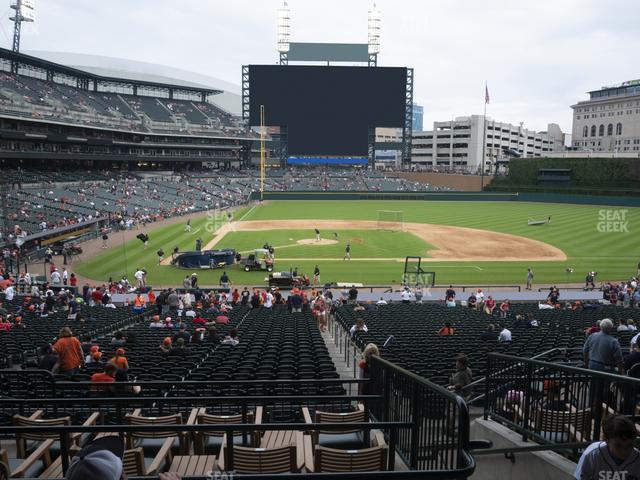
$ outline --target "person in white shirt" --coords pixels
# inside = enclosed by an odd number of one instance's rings
[[[273,296],[271,292],[269,290],[266,295],[265,301],[263,305],[264,308],[272,308],[273,304]]]
[[[483,289],[477,289],[476,296],[475,294],[477,303],[476,304],[478,309],[481,310],[484,303],[484,294],[482,290]]]
[[[387,305],[387,301],[382,297],[377,301],[377,305]]]
[[[411,299],[411,292],[408,287],[405,287],[403,291],[401,292],[400,296],[403,303],[409,303]]]
[[[54,270],[51,274],[51,281],[53,285],[60,285],[61,283],[61,276],[58,270]]]
[[[625,416],[619,415],[609,415],[603,423],[602,431],[604,441],[592,443],[583,453],[578,462],[574,475],[576,480],[598,480],[603,479],[612,480],[616,479],[624,480],[640,479],[640,451],[633,447],[637,434],[634,422]]]
[[[13,286],[11,285],[10,285],[6,287],[4,292],[5,294],[5,299],[8,301],[12,301],[15,295],[15,290]]]
[[[359,318],[358,318],[355,323],[351,328],[349,332],[352,336],[357,332],[368,332],[368,328],[365,324],[363,319]]]
[[[68,271],[63,266],[62,277],[62,281],[64,285],[67,285],[68,281]]]
[[[512,335],[510,330],[508,330],[504,325],[501,330],[498,339],[499,342],[511,342],[512,340]]]
[[[138,283],[138,287],[143,287],[145,283],[144,279],[145,275],[145,273],[142,269],[138,269],[135,273],[134,276],[136,279]]]

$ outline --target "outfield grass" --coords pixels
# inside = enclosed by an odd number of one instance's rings
[[[625,278],[635,273],[640,256],[640,209],[581,205],[510,202],[341,201],[273,201],[248,210],[243,220],[316,219],[377,220],[377,210],[402,210],[405,222],[430,223],[474,228],[520,235],[548,243],[564,251],[568,259],[562,262],[436,262],[431,264],[426,260],[426,269],[436,271],[438,283],[466,283],[485,284],[524,283],[527,266],[534,269],[536,283],[582,282],[587,271],[599,271],[598,280]],[[149,248],[145,251],[138,240],[126,243],[127,265],[125,270],[124,248],[111,250],[74,267],[78,273],[93,279],[105,280],[110,276],[119,277],[128,269],[129,277],[139,265],[148,269],[150,284],[178,284],[187,272],[170,267],[158,266],[155,253],[161,246],[168,254],[176,244],[183,249],[192,249],[196,237],[201,235],[205,244],[212,236],[203,230],[194,236],[183,232],[183,223],[150,232]],[[348,281],[383,284],[400,282],[403,265],[394,261],[351,262],[328,261],[320,263],[323,281]],[[284,242],[291,238],[312,238],[313,232],[283,231],[274,230],[269,232],[235,232],[218,244],[242,250],[262,246],[266,234]],[[376,240],[383,232],[367,231],[352,234],[364,238],[363,248],[373,247],[402,252],[402,255],[388,255],[389,258],[417,254],[408,251],[421,245],[410,245],[418,239],[413,235],[387,238],[381,244]],[[614,212],[625,210],[628,232],[599,232],[598,224],[607,210]],[[235,284],[261,284],[265,276],[264,272],[242,272],[233,267],[230,273]],[[332,255],[341,256],[345,248],[343,244],[337,246],[297,247],[296,259],[307,255],[317,258],[314,249],[326,248]],[[199,271],[202,284],[218,283],[220,271]],[[526,225],[529,217],[541,219],[552,216],[552,224],[534,227]],[[311,274],[316,261],[295,262],[300,270]],[[205,218],[192,222],[194,230],[204,227]],[[294,257],[289,251],[282,250],[276,255],[283,258]],[[357,244],[353,246],[353,255],[363,257]],[[568,275],[564,272],[567,267],[572,267],[575,273]],[[277,269],[288,270],[289,265],[277,265]],[[473,238],[469,238],[469,249],[473,252]],[[387,257],[381,250],[374,257]],[[244,213],[237,213],[234,218],[241,219]],[[238,241],[234,246],[229,240]]]

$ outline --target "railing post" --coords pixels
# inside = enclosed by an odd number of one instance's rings
[[[60,433],[60,452],[62,467],[63,475],[64,473],[65,477],[69,467],[69,436],[65,430]]]
[[[225,433],[227,433],[226,455],[225,462],[225,467],[226,471],[234,471],[233,456],[234,433],[231,429]]]
[[[490,394],[492,385],[491,384],[492,375],[493,367],[493,359],[491,353],[487,357],[487,372],[485,380],[485,388],[484,411],[484,420],[488,420],[490,404],[493,400]]]
[[[247,406],[246,402],[243,402],[242,405],[241,409],[242,415],[242,422],[246,424],[247,423]],[[247,430],[243,430],[242,433],[243,442],[243,446],[247,446],[247,440],[248,434]]]
[[[527,363],[525,364],[526,370],[526,375],[524,395],[524,400],[523,411],[524,409],[523,428],[522,441],[525,442],[528,440],[527,430],[528,428],[530,418],[531,398],[533,369],[533,365]]]
[[[412,386],[412,425],[410,433],[411,437],[410,444],[410,469],[417,469],[418,461],[420,428],[419,427],[421,420],[420,406],[421,404],[419,396],[419,385],[415,383]]]
[[[396,428],[391,426],[390,431],[389,443],[388,456],[388,471],[394,471],[395,467],[396,442]]]

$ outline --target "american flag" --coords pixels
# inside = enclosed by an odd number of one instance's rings
[[[488,87],[485,83],[485,103],[488,104],[490,103],[490,97],[488,89]]]

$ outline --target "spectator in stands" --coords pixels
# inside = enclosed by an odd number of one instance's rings
[[[179,296],[175,290],[169,288],[169,292],[167,298],[167,302],[168,308],[170,313],[175,316],[177,313],[179,302]]]
[[[104,372],[100,372],[94,373],[91,377],[91,382],[95,384],[106,383],[113,383],[116,381],[115,378],[118,368],[114,363],[110,363],[104,366]],[[109,391],[107,388],[95,385],[92,385],[91,390],[93,393]]]
[[[500,305],[499,310],[500,314],[500,318],[504,319],[507,318],[510,308],[510,303],[508,299],[505,299]]]
[[[368,332],[368,328],[365,324],[364,320],[361,318],[357,318],[355,324],[350,328],[349,332],[351,336],[356,336],[354,335],[358,332]]]
[[[114,357],[109,362],[113,364],[120,370],[128,371],[129,367],[128,361],[125,355],[125,348],[117,348]]]
[[[620,345],[618,341],[612,334],[614,328],[612,320],[606,318],[600,321],[600,332],[594,333],[588,336],[583,348],[583,358],[584,368],[600,371],[611,372],[617,367],[622,376],[625,372],[622,353]]]
[[[167,354],[171,352],[172,346],[172,338],[170,337],[165,337],[159,347],[162,353]]]
[[[626,319],[627,329],[629,331],[635,332],[638,330],[633,319],[628,319],[627,321]]]
[[[531,290],[532,288],[532,286],[534,275],[532,268],[528,268],[527,271],[526,281],[526,285],[525,289],[527,290]]]
[[[456,306],[456,302],[454,297],[448,297],[445,303],[448,308],[455,308]]]
[[[484,306],[484,293],[482,289],[478,288],[475,295],[476,299],[477,308],[478,310],[482,310]]]
[[[492,324],[488,324],[486,330],[481,334],[480,339],[480,340],[485,341],[497,341],[498,339],[498,335],[495,331],[495,326]]]
[[[414,290],[414,297],[416,302],[421,304],[422,303],[423,295],[423,288],[421,284],[417,284]]]
[[[469,367],[469,362],[468,357],[464,354],[458,354],[456,358],[456,373],[451,377],[450,384],[448,387],[449,390],[453,391],[457,394],[462,396],[466,399],[470,397],[471,391],[469,390],[463,393],[463,389],[473,381],[472,371]]]
[[[454,290],[452,285],[451,284],[447,290],[446,289],[445,296],[445,300],[451,299],[450,298],[455,300],[456,294],[455,290]]]
[[[86,364],[93,363],[97,361],[101,360],[102,354],[100,351],[100,347],[97,345],[93,345],[89,348],[91,349],[86,353],[85,358],[85,362]],[[95,355],[95,354],[99,354],[100,355]]]
[[[0,332],[10,332],[10,331],[12,327],[11,323],[7,319],[0,316]]]
[[[556,305],[558,302],[560,296],[560,292],[556,286],[552,286],[547,297],[547,303],[551,305]]]
[[[381,306],[386,305],[389,303],[382,297],[380,297],[380,298],[376,303],[377,306]]]
[[[410,287],[405,286],[401,292],[400,294],[401,302],[405,304],[406,304],[410,303],[411,297],[411,292],[409,288]]]
[[[251,295],[246,285],[241,293],[241,305],[247,305],[251,296]]]
[[[484,304],[484,312],[489,315],[493,315],[494,310],[496,306],[496,302],[490,294]]]
[[[154,315],[152,319],[152,322],[150,323],[149,328],[165,328],[165,325],[161,320],[159,315]]]
[[[80,368],[84,366],[84,358],[82,350],[81,343],[77,338],[73,336],[69,327],[64,327],[60,330],[59,337],[53,347],[58,354],[59,358],[59,373],[68,376],[72,376],[80,372]]]
[[[500,333],[498,337],[498,341],[502,343],[505,342],[511,342],[512,340],[512,334],[510,330],[504,325],[503,326],[502,324]]]
[[[515,320],[512,326],[514,329],[518,329],[523,328],[527,326],[527,322],[522,314],[518,314],[515,316]]]
[[[623,332],[629,331],[629,329],[627,325],[627,321],[624,319],[619,319],[617,328],[617,332]]]
[[[437,335],[440,336],[450,336],[455,334],[455,330],[452,326],[450,321],[447,321],[443,327],[438,330]]]
[[[179,326],[179,331],[173,335],[172,340],[174,344],[178,342],[176,341],[181,338],[183,339],[185,343],[188,343],[191,337],[190,333],[186,331],[186,326],[184,323],[180,323]]]
[[[298,313],[302,312],[303,304],[303,298],[299,289],[295,288],[292,292],[287,301],[292,313]]]
[[[477,307],[477,299],[475,294],[473,293],[468,297],[467,302],[467,304],[468,308],[472,309],[476,309]]]
[[[582,454],[578,462],[575,472],[575,478],[579,480],[622,479],[629,480],[635,478],[640,478],[640,451],[634,448],[634,443],[637,436],[636,426],[632,420],[622,415],[609,415],[603,423],[603,441],[592,443]]]
[[[124,333],[121,331],[117,331],[114,335],[111,340],[111,345],[116,347],[120,347],[125,345],[126,341],[124,337]]]
[[[235,346],[239,344],[239,338],[238,338],[236,329],[231,329],[225,337],[222,342],[222,344],[227,345]]]
[[[640,363],[640,351],[637,347],[637,343],[632,349],[629,354],[625,355],[623,360],[625,369],[628,372],[631,368],[631,367],[639,363]]]
[[[38,355],[38,368],[49,371],[53,373],[57,373],[59,365],[59,358],[56,352],[50,344],[46,344],[39,348]]]
[[[370,370],[373,356],[380,356],[379,349],[376,344],[370,343],[365,346],[363,353],[363,359],[359,362],[360,372],[360,378],[370,378]],[[373,393],[373,387],[367,383],[359,384],[359,395],[367,395]]]
[[[207,329],[207,335],[205,339],[208,343],[216,344],[220,343],[220,340],[217,329],[212,326]]]
[[[350,304],[356,304],[359,292],[358,292],[357,288],[353,287],[351,287],[348,292],[348,298],[347,303]]]
[[[237,305],[240,298],[240,294],[237,288],[234,288],[233,292],[232,293],[232,300],[231,302],[233,306],[235,306]]]
[[[530,312],[527,315],[527,327],[532,327],[534,328],[539,326],[539,322],[534,318],[534,314]]]

